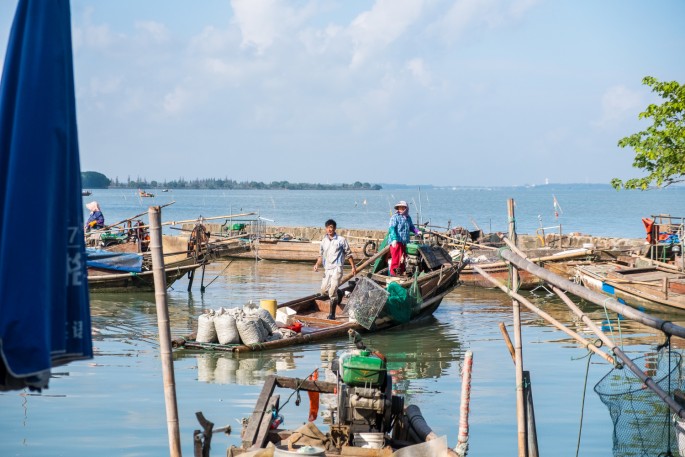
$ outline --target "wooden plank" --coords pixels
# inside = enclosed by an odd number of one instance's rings
[[[303,390],[303,391],[324,393],[325,394],[331,394],[335,393],[337,387],[336,383],[322,381],[304,380],[296,378],[282,377],[276,377],[276,383],[278,387]]]
[[[270,430],[270,425],[272,420],[272,416],[271,412],[274,409],[278,410],[280,397],[279,395],[273,395],[270,399],[267,405],[267,410],[261,420],[259,428],[259,431],[257,435],[252,449],[259,449],[265,447]]]
[[[254,443],[263,417],[272,394],[276,385],[276,378],[274,375],[270,375],[265,382],[252,414],[249,419],[247,428],[242,443],[242,447],[247,448],[251,447]]]

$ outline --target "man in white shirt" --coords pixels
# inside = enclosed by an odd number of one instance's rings
[[[338,296],[337,291],[343,276],[343,267],[345,259],[349,259],[353,275],[356,275],[356,266],[354,262],[349,244],[346,239],[336,233],[337,224],[334,220],[330,219],[325,222],[326,234],[322,240],[320,248],[320,254],[314,266],[314,271],[318,271],[319,266],[323,264],[324,268],[324,275],[321,286],[321,291],[322,295],[328,295],[330,299],[330,312],[328,319],[335,320],[335,311],[340,299]]]

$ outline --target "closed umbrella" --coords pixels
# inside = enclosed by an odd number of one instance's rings
[[[28,387],[38,389],[47,387],[51,368],[75,360],[92,358],[91,326],[84,244],[80,170],[75,105],[69,0],[19,0],[10,35],[0,86],[0,391]]]

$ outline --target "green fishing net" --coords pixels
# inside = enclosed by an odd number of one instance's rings
[[[417,277],[415,277],[413,283],[409,288],[405,288],[396,282],[392,282],[385,288],[388,292],[388,297],[385,309],[392,319],[400,323],[406,323],[410,321],[413,315],[417,312],[422,302],[422,298],[418,284]]]

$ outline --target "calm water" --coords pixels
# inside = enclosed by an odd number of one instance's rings
[[[57,369],[49,388],[40,395],[27,392],[0,393],[0,456],[49,456],[147,456],[167,454],[166,421],[153,294],[93,296],[91,301],[96,358]],[[470,426],[470,455],[516,455],[515,383],[513,365],[498,328],[499,322],[506,322],[512,336],[510,302],[500,292],[464,287],[451,292],[428,324],[384,332],[366,339],[367,344],[387,354],[397,392],[405,395],[408,403],[419,404],[438,435],[446,435],[450,446],[456,445],[461,380],[459,369],[465,350],[474,352]],[[469,216],[485,228],[491,217],[494,231],[506,227],[506,197],[516,197],[519,231],[536,230],[538,212],[551,211],[551,194],[541,189],[444,190],[416,193],[383,191],[367,195],[339,192],[247,192],[173,191],[177,203],[163,212],[163,221],[255,210],[282,225],[317,225],[331,215],[344,227],[384,227],[390,200],[421,198],[422,213],[436,224],[470,225]],[[192,455],[192,431],[198,427],[194,412],[201,411],[218,426],[232,425],[234,433],[214,437],[212,456],[224,456],[227,445],[239,443],[240,418],[249,416],[266,376],[275,373],[302,378],[347,347],[345,340],[316,346],[251,355],[209,354],[186,351],[175,352],[175,370],[183,455]],[[586,366],[585,351],[560,332],[545,326],[537,316],[523,312],[524,366],[531,372],[541,455],[575,455]],[[280,302],[316,291],[321,276],[306,265],[244,261],[212,264],[206,271],[205,285],[215,279],[202,295],[196,282],[190,294],[183,279],[168,292],[173,335],[190,333],[202,309],[241,305],[249,300],[277,298]],[[564,211],[562,222],[567,229],[600,235],[642,237],[641,217],[654,213],[683,214],[683,189],[649,193],[621,193],[582,186],[581,190],[556,186],[553,191]],[[610,368],[601,358],[591,358],[580,456],[611,456],[612,424],[607,410],[591,388]],[[162,204],[168,196],[142,200],[118,191],[97,191],[89,198],[99,200],[109,222],[145,211],[148,203]],[[621,326],[624,349],[637,357],[663,340],[650,329],[624,321]],[[536,304],[577,331],[587,331],[562,304],[543,295],[532,297]],[[308,411],[306,395],[300,407],[295,407],[293,398],[284,409],[285,425],[292,428],[305,421]],[[584,304],[584,308],[597,323],[605,318],[603,311]]]

